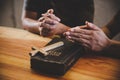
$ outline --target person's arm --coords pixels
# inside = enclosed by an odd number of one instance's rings
[[[101,28],[104,32],[110,39],[117,35],[120,31],[120,9],[118,12],[114,17],[108,24]]]
[[[37,12],[30,11],[26,11],[24,10],[22,14],[22,24],[24,29],[30,31],[30,32],[39,34],[39,29],[38,29],[40,26],[41,24],[42,23],[37,20],[37,14],[38,16]]]
[[[106,51],[104,52],[108,55],[113,55],[119,57],[120,57],[120,41],[110,40],[110,44],[109,47],[108,47],[102,52]]]
[[[45,21],[46,19],[50,19],[56,21],[56,22],[60,22],[60,19],[53,14],[53,9],[49,9],[46,13],[42,14],[41,15],[43,16],[38,19],[37,18],[37,12],[29,11],[24,11],[22,15],[22,20],[23,28],[31,32],[35,33],[40,34],[40,30],[42,22],[43,23],[47,23]]]
[[[110,44],[107,46],[102,50],[98,52],[94,52],[94,53],[101,54],[107,56],[113,57],[120,58],[120,41],[116,41],[116,40],[109,39],[108,43]]]
[[[72,28],[67,32],[65,33],[66,37],[72,41],[74,41],[90,49],[94,51],[100,51],[107,47],[108,45],[109,47],[109,39],[100,28],[93,24],[89,22],[87,22],[86,25],[82,26],[77,26],[79,27]]]
[[[87,22],[85,26],[78,27],[72,28],[71,27],[70,31],[66,32],[65,34],[68,39],[76,42],[80,44],[93,51],[100,52],[105,51],[105,54],[111,55],[109,54],[118,55],[120,56],[120,41],[115,41],[111,39],[109,39],[101,29],[95,25],[91,23]]]

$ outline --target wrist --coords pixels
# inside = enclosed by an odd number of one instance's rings
[[[57,23],[57,27],[60,27],[58,28],[57,28],[56,32],[57,30],[56,34],[59,35],[63,35],[63,33],[67,31],[67,30],[71,28],[61,23]]]
[[[108,49],[110,49],[118,45],[120,46],[120,42],[119,41],[111,40],[113,39],[108,39],[108,45],[105,47]]]
[[[104,44],[104,48],[103,46],[102,51],[109,49],[113,43],[111,39],[108,38]]]
[[[111,39],[108,39],[107,47],[109,48],[113,43]]]

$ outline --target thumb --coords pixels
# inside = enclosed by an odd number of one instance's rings
[[[95,30],[99,30],[100,28],[94,24],[87,21],[84,23],[86,24],[88,28]]]
[[[46,12],[52,14],[53,14],[54,10],[52,9],[50,9]]]

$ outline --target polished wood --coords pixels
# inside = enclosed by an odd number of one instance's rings
[[[42,47],[48,43],[51,39],[49,38],[45,38],[38,35],[33,34],[27,31],[20,29],[10,28],[1,26],[0,29],[0,80],[120,80],[120,59],[116,58],[102,56],[92,55],[85,55],[80,58],[77,62],[64,76],[60,77],[53,77],[37,73],[32,71],[30,67],[30,59],[29,52],[31,51],[31,47],[33,46],[41,48]],[[49,69],[49,66],[45,66],[48,67]]]

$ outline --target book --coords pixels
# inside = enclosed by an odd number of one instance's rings
[[[35,53],[35,54],[30,56],[30,62],[32,70],[33,70],[40,73],[54,76],[63,76],[75,63],[82,55],[84,52],[84,48],[80,45],[76,43],[71,42],[67,40],[64,38],[53,38],[52,41],[49,42],[44,48],[38,49],[33,49],[33,52],[29,52],[33,54],[34,51]]]

